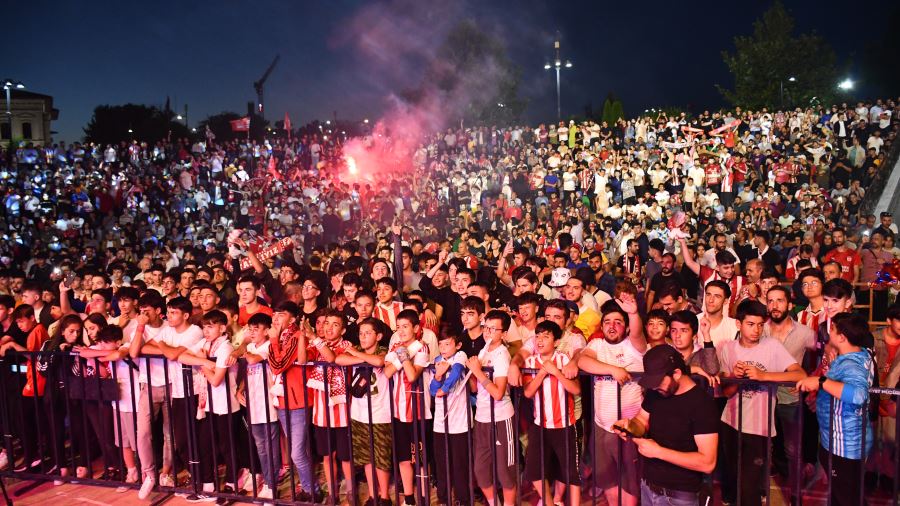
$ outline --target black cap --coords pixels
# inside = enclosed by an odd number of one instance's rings
[[[682,369],[686,366],[683,357],[676,349],[666,343],[652,348],[646,352],[643,358],[644,373],[638,382],[640,386],[646,389],[654,389],[658,387],[665,376],[669,375],[677,369]]]

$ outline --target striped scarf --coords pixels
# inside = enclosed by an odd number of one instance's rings
[[[343,368],[338,366],[319,366],[314,368],[310,371],[307,385],[310,389],[326,392],[325,381],[326,374],[328,381],[328,386],[327,390],[329,397],[329,401],[332,405],[337,404],[346,403],[347,399],[346,378]],[[353,345],[349,342],[343,339],[333,344],[327,344],[332,351],[337,355],[342,354]],[[327,368],[327,372],[323,369]]]

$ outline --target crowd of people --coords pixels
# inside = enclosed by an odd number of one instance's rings
[[[348,169],[342,138],[309,129],[294,137],[216,142],[212,136],[150,143],[28,145],[2,155],[3,205],[0,211],[0,347],[4,435],[0,467],[73,479],[109,479],[132,485],[144,500],[158,487],[186,490],[192,503],[245,489],[258,498],[317,502],[349,493],[357,472],[364,469],[369,504],[391,504],[390,483],[401,504],[430,501],[430,480],[440,503],[510,505],[529,488],[544,503],[580,505],[583,482],[611,504],[703,504],[708,475],[717,476],[723,503],[761,504],[770,436],[774,436],[772,465],[794,495],[832,469],[832,495],[837,504],[856,504],[867,472],[880,484],[894,480],[894,399],[868,397],[872,385],[895,387],[900,377],[900,309],[882,272],[900,255],[891,214],[872,215],[869,191],[892,169],[900,106],[893,99],[783,111],[727,111],[641,117],[610,124],[586,121],[524,127],[451,129],[423,137],[404,165]],[[782,382],[773,398],[759,381]],[[375,151],[392,145],[363,139]],[[870,333],[869,319],[887,324]],[[293,489],[278,491],[287,475]]]

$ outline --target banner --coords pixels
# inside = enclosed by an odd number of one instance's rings
[[[710,135],[716,135],[726,131],[727,130],[739,126],[742,122],[741,120],[737,119],[722,126],[717,128],[710,131]]]
[[[262,262],[279,255],[294,245],[292,240],[289,236],[272,243],[270,243],[256,250],[256,257]],[[241,271],[242,271],[252,268],[251,260],[247,257],[240,258],[239,264]],[[231,262],[226,262],[225,266],[227,270],[231,270]]]
[[[621,187],[622,195],[624,199],[627,199],[636,197],[635,187],[632,181],[628,180],[622,182]]]
[[[235,120],[230,121],[231,128],[233,132],[245,131],[249,131],[250,127],[250,116]]]
[[[680,142],[661,142],[661,146],[665,148],[672,149],[679,149],[688,147],[693,143],[685,141]]]

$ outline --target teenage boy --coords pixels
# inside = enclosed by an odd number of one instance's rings
[[[138,496],[142,500],[148,497],[156,483],[152,436],[152,421],[162,409],[164,425],[164,441],[168,435],[169,459],[167,464],[165,445],[163,453],[163,468],[158,481],[161,486],[174,486],[173,459],[176,451],[184,463],[190,462],[187,419],[197,413],[197,391],[190,395],[186,385],[193,386],[194,374],[183,373],[178,358],[182,353],[203,339],[202,330],[189,322],[192,306],[188,299],[178,297],[166,304],[166,323],[160,326],[158,331],[147,331],[151,316],[144,314],[144,300],[138,302],[142,312],[129,348],[132,359],[137,359],[142,355],[163,355],[165,359],[151,358],[148,371],[146,365],[147,359],[139,359],[142,366],[141,391],[138,406],[138,451],[144,477]],[[159,302],[150,302],[148,309],[159,307]],[[167,405],[167,399],[171,399],[171,414]],[[153,298],[163,299],[157,293]],[[168,427],[175,427],[171,432]]]
[[[670,316],[664,309],[654,309],[648,312],[645,327],[645,334],[648,348],[652,348],[661,345],[666,344],[669,337],[669,322]]]
[[[398,375],[393,382],[392,398],[394,418],[394,451],[397,456],[405,505],[415,504],[413,459],[421,463],[421,454],[415,446],[414,431],[418,422],[431,419],[430,396],[424,394],[423,384],[427,383],[428,378],[420,379],[426,367],[430,366],[428,346],[421,341],[415,340],[419,330],[419,315],[413,310],[403,310],[397,317],[397,341],[386,356],[384,372],[388,378]],[[424,440],[426,435],[419,431],[418,440]]]
[[[557,324],[550,321],[542,321],[535,329],[535,353],[527,358],[524,363],[525,369],[536,369],[536,373],[523,373],[524,395],[534,401],[534,423],[529,425],[528,433],[529,443],[526,453],[525,479],[531,481],[540,498],[553,496],[545,488],[544,477],[549,469],[556,469],[560,480],[568,485],[568,498],[571,506],[580,505],[581,481],[574,425],[575,421],[574,396],[581,393],[580,383],[575,379],[567,379],[561,371],[569,361],[568,356],[556,350],[556,342],[562,338],[563,331]]]
[[[823,309],[824,311],[824,298],[822,294],[823,287],[825,283],[824,273],[818,269],[807,269],[800,274],[799,279],[803,295],[809,302],[808,305],[797,313],[797,322],[808,327],[815,332],[818,330],[819,323],[824,320]]]
[[[273,499],[277,484],[278,473],[281,463],[280,429],[274,399],[270,394],[270,389],[274,381],[274,376],[267,368],[270,345],[267,335],[272,323],[271,316],[262,312],[256,312],[248,318],[245,359],[247,363],[246,391],[243,395],[248,414],[250,428],[259,458],[265,485],[256,493],[259,499]]]
[[[347,349],[345,353],[335,357],[335,363],[342,366],[354,366],[351,384],[351,397],[350,412],[354,463],[364,466],[367,480],[369,495],[372,506],[390,506],[389,489],[392,468],[391,445],[391,426],[389,382],[383,370],[387,348],[379,344],[385,337],[385,325],[381,321],[374,318],[366,318],[358,322],[359,345]]]
[[[217,489],[218,463],[225,463],[225,493],[234,493],[245,485],[249,476],[247,446],[245,432],[239,423],[241,406],[236,396],[237,388],[237,365],[227,365],[233,349],[226,331],[229,324],[226,314],[216,309],[204,314],[201,321],[203,339],[179,355],[178,362],[199,368],[199,376],[203,379],[199,383],[198,402],[205,415],[198,423],[197,440],[201,472],[200,477],[203,484],[202,492],[188,497],[188,502],[198,502]]]
[[[238,324],[241,327],[246,326],[251,316],[259,312],[266,314],[271,316],[272,312],[271,308],[260,303],[258,299],[260,284],[258,280],[252,275],[245,275],[239,279],[237,283],[238,303],[239,307]]]
[[[703,305],[704,311],[695,317],[700,321],[707,320],[703,325],[711,337],[713,345],[718,349],[723,342],[735,340],[737,332],[737,321],[725,312],[727,301],[731,299],[731,287],[723,280],[712,280],[707,283],[704,292]]]
[[[437,496],[439,504],[451,504],[451,488],[456,502],[452,503],[469,504],[469,466],[458,463],[469,463],[468,433],[471,425],[466,388],[465,374],[467,357],[460,349],[459,337],[452,332],[443,333],[438,342],[439,354],[434,361],[434,374],[429,386],[429,394],[435,398],[434,425],[435,476],[437,483]]]
[[[723,439],[723,472],[722,489],[724,502],[734,503],[740,493],[741,505],[760,505],[760,486],[767,447],[767,437],[774,434],[774,414],[775,402],[769,402],[769,390],[734,384],[722,388],[729,398],[722,416],[721,435]],[[802,368],[777,339],[761,339],[764,325],[768,317],[767,308],[756,300],[746,300],[737,305],[736,318],[739,323],[739,339],[724,343],[719,350],[719,360],[724,376],[731,378],[741,378],[759,381],[798,381],[806,375]],[[741,480],[738,484],[738,465],[741,470]],[[738,419],[740,410],[742,420]],[[738,447],[740,441],[740,460]],[[739,427],[742,433],[739,438]]]
[[[328,492],[337,500],[339,483],[337,463],[340,463],[344,477],[348,482],[353,479],[350,460],[349,417],[347,402],[347,389],[344,372],[340,367],[330,366],[319,366],[310,369],[307,384],[312,395],[313,409],[312,415],[313,433],[316,451],[323,459],[324,471]],[[307,353],[307,362],[331,362],[353,345],[343,339],[345,325],[343,316],[338,310],[326,309],[320,313],[317,324],[317,332],[321,329],[322,339],[314,339]]]
[[[475,296],[468,296],[463,299],[461,307],[461,317],[463,328],[463,332],[461,338],[461,351],[468,357],[473,357],[478,355],[485,345],[485,341],[482,330],[482,319],[485,312],[485,302],[481,299]]]
[[[469,357],[467,367],[471,372],[470,387],[476,394],[473,446],[475,454],[473,471],[476,483],[482,491],[489,506],[495,506],[496,502],[494,495],[495,485],[493,478],[495,473],[502,489],[502,505],[511,506],[515,504],[517,475],[515,454],[518,448],[514,439],[514,409],[507,387],[507,376],[510,363],[510,355],[504,343],[511,324],[511,317],[501,310],[492,310],[485,315],[483,330],[486,343],[477,357]],[[482,370],[483,367],[492,367],[491,375]]]
[[[842,278],[835,278],[825,282],[822,289],[824,318],[820,320],[816,335],[818,359],[819,357],[818,368],[822,371],[827,371],[828,366],[834,358],[836,350],[830,346],[831,320],[838,314],[845,312],[851,312],[854,304],[854,292],[851,284]]]

